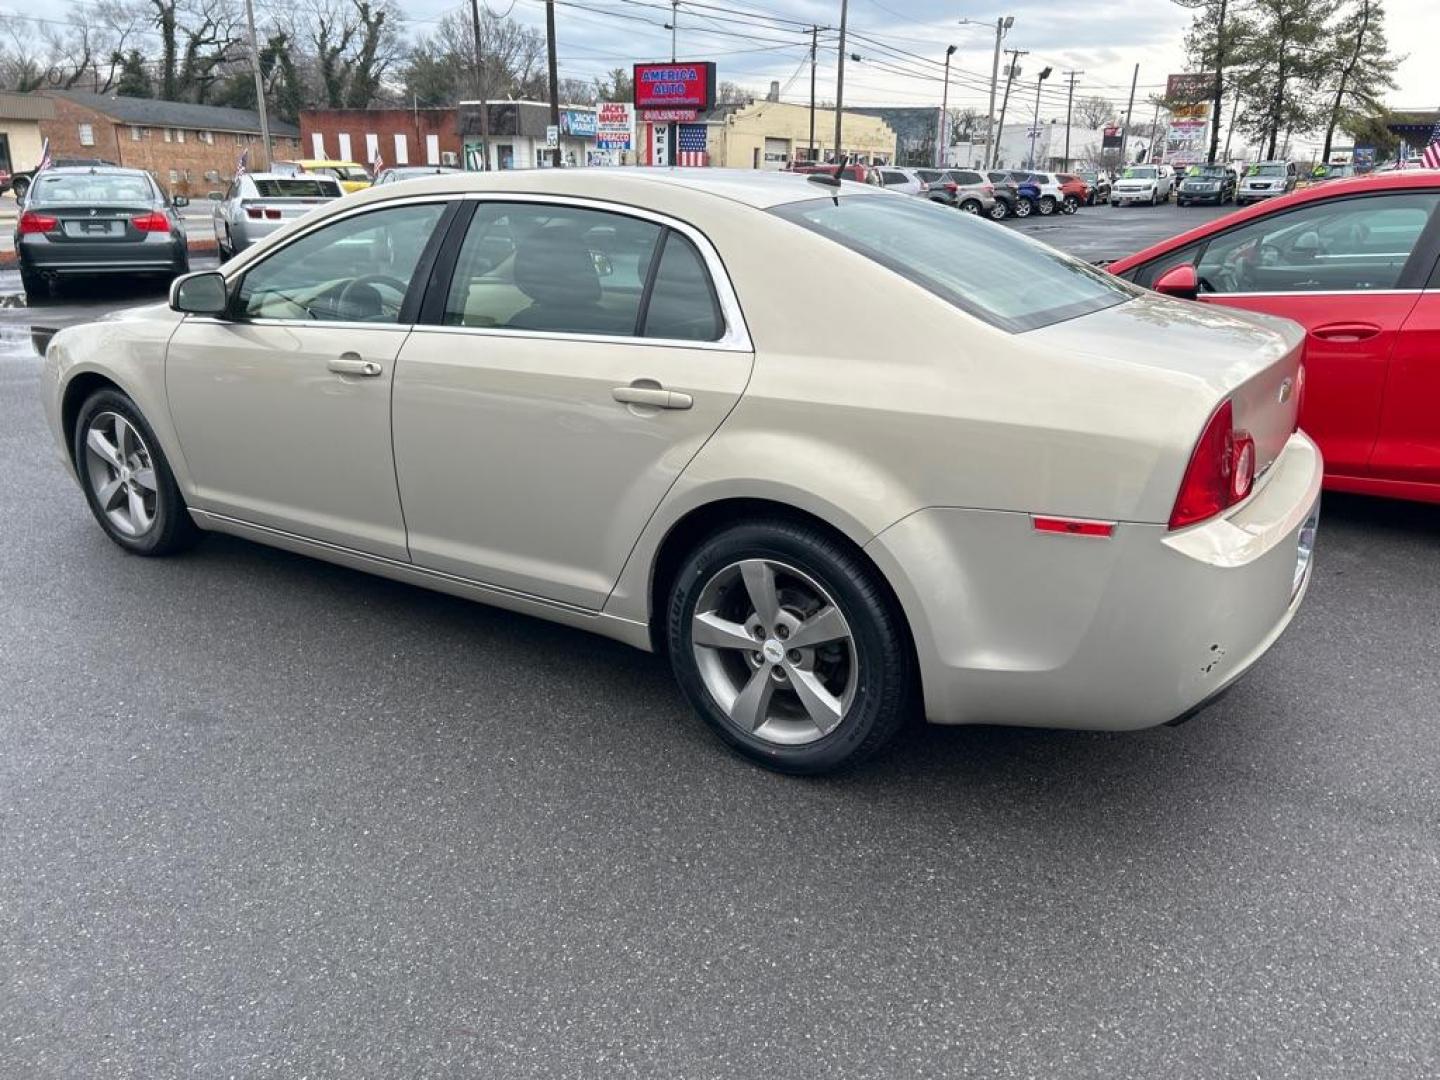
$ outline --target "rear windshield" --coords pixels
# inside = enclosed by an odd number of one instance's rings
[[[120,174],[46,174],[42,172],[35,180],[29,198],[31,204],[54,203],[138,203],[147,204],[155,200],[155,191],[146,177]]]
[[[339,197],[339,186],[334,181],[317,178],[296,176],[283,178],[252,179],[258,194],[261,198],[290,198]]]
[[[824,198],[777,206],[771,212],[864,255],[970,314],[1013,333],[1031,330],[1122,303],[1137,294],[1131,287],[1108,274],[1007,229],[999,229],[973,215],[959,214],[931,200],[854,195],[838,199]]]

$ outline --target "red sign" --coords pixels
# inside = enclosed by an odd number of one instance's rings
[[[698,118],[699,112],[694,109],[648,109],[641,114],[643,121],[654,123],[692,122]]]
[[[702,111],[710,108],[714,100],[716,70],[714,62],[682,62],[669,64],[657,63],[635,65],[633,70],[634,102],[637,109],[688,109]]]

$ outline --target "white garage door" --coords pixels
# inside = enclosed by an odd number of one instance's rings
[[[762,168],[773,170],[782,170],[789,159],[790,149],[790,140],[766,137],[765,141]]]

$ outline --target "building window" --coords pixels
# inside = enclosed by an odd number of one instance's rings
[[[197,136],[201,142],[211,145],[214,145],[214,132],[206,130],[197,131]]]
[[[174,135],[173,129],[169,128],[163,128],[163,137],[165,142],[172,142]]]
[[[171,184],[177,183],[179,179],[179,174],[177,170],[171,169],[169,172],[169,180]]]
[[[176,141],[179,143],[183,143],[186,141],[185,130],[176,128],[175,132],[176,136]]]
[[[132,141],[142,141],[145,130],[143,127],[136,125],[130,125],[130,136]]]
[[[78,124],[79,141],[82,146],[93,146],[95,143],[93,127],[91,124]]]

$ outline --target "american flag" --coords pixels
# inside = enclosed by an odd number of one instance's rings
[[[378,178],[379,174],[384,166],[383,157],[377,145],[371,164],[371,174],[372,178]]]
[[[43,139],[42,144],[39,163],[35,171],[38,172],[52,166],[53,162],[50,152],[48,137]]]
[[[1440,121],[1437,121],[1430,134],[1429,141],[1422,153],[1423,164],[1426,168],[1435,169],[1440,169]]]
[[[248,165],[249,147],[247,146],[242,152],[237,162],[234,172],[234,176],[238,178],[248,172]]]
[[[707,139],[707,129],[705,124],[679,124],[677,163],[680,166],[708,166]]]

